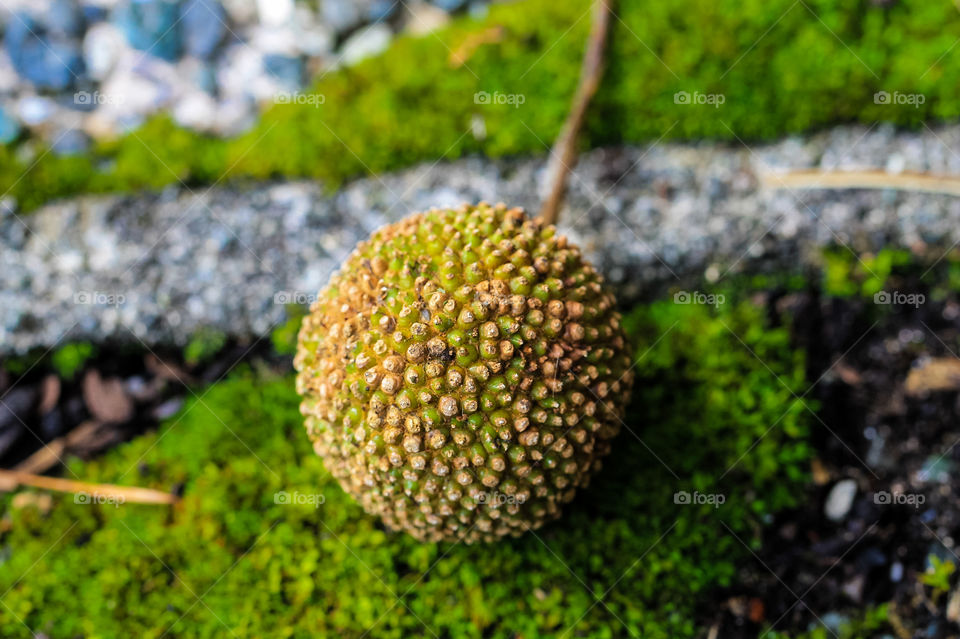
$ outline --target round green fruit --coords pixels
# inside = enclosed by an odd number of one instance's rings
[[[554,517],[599,468],[619,430],[632,383],[631,356],[612,294],[603,288],[601,276],[555,228],[526,218],[521,209],[483,204],[416,214],[380,229],[358,247],[320,293],[301,327],[295,365],[307,432],[327,468],[369,513],[381,516],[387,526],[426,541],[487,541],[537,528]]]

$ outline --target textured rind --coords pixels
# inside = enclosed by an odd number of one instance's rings
[[[417,213],[381,229],[360,244],[318,296],[301,326],[295,365],[307,432],[327,468],[367,512],[381,516],[386,525],[426,541],[490,541],[536,528],[560,514],[560,508],[597,472],[619,429],[632,382],[631,357],[612,295],[602,287],[602,278],[554,228],[526,218],[522,210],[484,204]]]

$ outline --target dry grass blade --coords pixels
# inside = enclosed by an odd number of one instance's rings
[[[877,170],[853,171],[826,171],[805,169],[784,172],[766,171],[759,174],[761,184],[766,188],[861,189],[888,189],[943,194],[960,196],[960,176],[939,175],[914,172],[893,173]]]
[[[0,470],[0,488],[9,491],[21,486],[28,486],[86,496],[90,503],[95,503],[100,500],[112,500],[122,503],[163,504],[175,504],[179,498],[173,494],[145,488],[91,483],[44,476],[15,470]]]

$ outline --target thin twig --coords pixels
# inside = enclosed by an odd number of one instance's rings
[[[767,188],[861,189],[890,189],[942,194],[960,196],[960,176],[939,175],[914,172],[888,173],[880,170],[846,171],[797,170],[785,172],[768,171],[760,173],[759,177],[763,186]]]
[[[549,192],[540,212],[540,217],[545,224],[556,224],[565,192],[568,173],[576,162],[576,140],[584,121],[589,104],[599,87],[603,71],[604,52],[614,0],[594,0],[593,15],[593,23],[581,69],[581,74],[570,111],[559,136],[552,149],[547,167],[547,183]]]
[[[450,66],[454,68],[462,67],[472,56],[481,45],[496,43],[500,42],[503,38],[506,30],[500,25],[496,25],[478,33],[470,34],[455,50],[451,52],[448,61]]]
[[[21,485],[30,486],[44,489],[85,495],[89,503],[96,503],[100,500],[114,500],[122,503],[126,502],[146,504],[175,504],[179,499],[173,494],[145,488],[91,483],[37,475],[21,471],[0,469],[0,484],[6,490],[12,490]]]
[[[67,449],[66,443],[67,437],[60,437],[51,441],[41,448],[36,451],[20,463],[16,465],[15,470],[28,473],[42,473],[49,470],[61,462],[61,460]]]

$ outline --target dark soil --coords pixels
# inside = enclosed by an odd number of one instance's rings
[[[128,344],[104,344],[99,346],[98,353],[70,378],[58,376],[44,359],[16,378],[0,369],[0,468],[42,473],[53,470],[69,455],[87,459],[157,426],[160,421],[176,413],[186,400],[202,394],[206,387],[222,378],[241,362],[254,359],[282,370],[289,366],[289,358],[278,358],[272,351],[268,339],[253,344],[230,342],[211,359],[193,366],[186,364],[180,351],[173,349],[158,349],[148,352]]]
[[[845,621],[857,619],[859,610],[889,602],[892,622],[884,636],[939,638],[960,636],[960,592],[938,592],[920,581],[932,554],[960,563],[954,539],[960,539],[960,499],[951,486],[952,471],[960,465],[960,388],[909,395],[904,386],[909,373],[931,358],[955,358],[960,344],[960,308],[955,301],[927,301],[916,306],[881,306],[863,298],[834,298],[812,291],[764,293],[755,300],[768,308],[773,322],[791,325],[797,346],[807,351],[809,390],[798,397],[814,410],[812,442],[817,454],[811,468],[812,480],[804,506],[781,514],[766,529],[761,549],[746,561],[734,585],[716,594],[716,604],[704,612],[702,621],[709,638],[756,638],[765,630],[795,633],[825,624],[831,637]],[[0,371],[0,454],[1,468],[22,468],[41,473],[55,470],[59,459],[38,459],[38,451],[51,442],[59,442],[62,454],[90,457],[148,430],[241,362],[255,359],[281,371],[289,368],[289,358],[276,356],[265,339],[255,344],[231,343],[203,365],[188,367],[178,351],[147,353],[119,345],[104,345],[73,379],[51,381],[50,367],[40,366],[14,381]],[[849,512],[835,522],[825,515],[824,506],[833,487],[844,478],[856,481],[857,493]],[[98,393],[111,404],[128,404],[131,412],[119,420],[97,408]]]
[[[955,542],[960,532],[960,500],[950,481],[960,459],[960,387],[911,395],[904,388],[908,374],[933,358],[957,358],[960,307],[950,301],[891,307],[874,304],[872,300],[827,298],[814,291],[769,296],[766,301],[774,317],[792,324],[797,344],[807,351],[809,392],[801,395],[820,418],[813,420],[813,480],[803,507],[781,514],[766,531],[761,551],[745,564],[735,586],[719,594],[718,611],[707,624],[713,637],[756,637],[764,630],[798,632],[826,625],[826,636],[834,636],[845,622],[857,619],[863,609],[889,602],[891,623],[881,636],[940,638],[959,636],[960,593],[937,592],[920,582],[931,554],[960,563]],[[858,489],[850,511],[837,522],[826,517],[824,507],[832,488],[842,479],[853,479]]]

